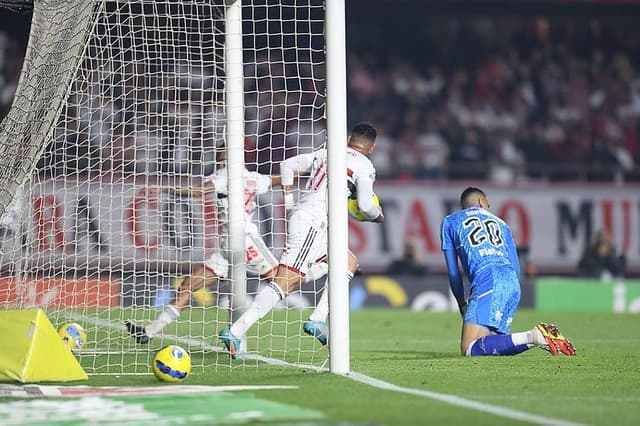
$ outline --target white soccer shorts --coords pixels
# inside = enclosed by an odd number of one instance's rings
[[[318,220],[318,218],[304,210],[295,210],[291,215],[288,221],[287,238],[287,242],[286,247],[280,258],[280,264],[305,275],[311,266],[327,254],[327,231],[326,220]]]
[[[251,233],[247,233],[245,237],[245,244],[247,268],[247,272],[252,275],[259,276],[264,276],[275,270],[278,265],[278,261],[266,245],[263,239],[258,235]],[[229,277],[229,264],[227,259],[218,251],[213,253],[205,262],[205,266],[219,277],[224,279]]]

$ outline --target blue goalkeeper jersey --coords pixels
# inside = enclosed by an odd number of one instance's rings
[[[511,266],[519,278],[519,263],[515,244],[509,227],[503,220],[483,208],[474,206],[454,213],[448,216],[443,220],[441,228],[441,242],[443,251],[454,249],[470,282],[471,288],[476,284],[476,280],[486,268]]]

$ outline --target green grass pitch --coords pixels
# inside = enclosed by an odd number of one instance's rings
[[[460,317],[454,313],[432,313],[393,309],[365,309],[351,313],[351,367],[353,371],[404,389],[421,391],[416,394],[381,389],[352,379],[310,369],[277,366],[234,363],[231,369],[226,354],[208,352],[191,348],[194,363],[218,363],[224,366],[196,367],[185,384],[200,385],[297,385],[300,389],[257,391],[260,398],[320,411],[326,418],[312,424],[348,424],[405,425],[442,424],[506,425],[532,423],[531,419],[518,420],[508,416],[470,408],[470,403],[513,410],[550,419],[549,424],[633,425],[640,422],[640,321],[637,315],[592,313],[544,313],[522,310],[517,313],[512,330],[522,331],[541,321],[555,322],[564,334],[574,342],[578,352],[576,357],[555,357],[537,348],[517,356],[469,358],[459,356]],[[310,337],[302,336],[299,327],[286,328],[289,339],[299,339],[306,351],[301,355],[289,352],[287,360],[295,363],[318,362],[327,357],[326,348],[321,347]],[[84,384],[96,386],[172,386],[162,384],[149,374],[118,376],[94,375]],[[145,364],[155,349],[174,341],[165,338],[145,350],[136,352],[129,361]],[[191,335],[211,336],[210,343],[217,346],[215,324],[205,324],[202,330],[189,330]],[[463,405],[449,404],[438,399],[443,394],[463,399]],[[174,330],[178,335],[191,327],[187,321],[180,321]],[[285,327],[276,320],[285,313],[278,311],[265,323]],[[105,354],[98,357],[97,364],[116,361]],[[284,339],[268,343],[275,346],[287,344]],[[193,308],[192,315],[201,312]]]

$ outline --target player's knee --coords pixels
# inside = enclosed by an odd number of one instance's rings
[[[276,283],[281,290],[283,298],[284,297],[285,297],[292,293],[300,286],[297,281],[286,280],[288,281],[283,281],[275,282],[277,281],[272,281],[272,283]]]
[[[275,278],[271,281],[276,283],[283,291],[287,295],[294,291],[303,283],[304,277],[299,271],[288,268],[279,268]]]
[[[466,344],[462,343],[460,347],[461,352],[461,356],[470,356],[469,352],[471,352],[468,350],[471,345],[472,345],[473,341],[471,344]]]
[[[357,270],[359,266],[358,260],[356,256],[351,252],[349,252],[348,261],[348,267],[350,271],[355,273]]]
[[[270,281],[274,279],[276,275],[274,270],[274,272],[272,273],[268,273],[260,276],[261,279],[263,280]]]
[[[183,282],[181,286],[181,290],[191,291],[191,292],[199,290],[199,289],[213,285],[217,279],[217,275],[213,272],[205,268],[197,270],[193,275],[187,277]]]
[[[289,295],[288,289],[286,286],[286,284],[278,280],[273,280],[268,283],[268,285],[278,294],[279,294],[282,299],[283,299]]]
[[[476,343],[479,338],[479,337],[474,336],[470,338],[463,338],[461,342],[460,347],[461,355],[464,356],[471,356],[471,349],[475,343]]]

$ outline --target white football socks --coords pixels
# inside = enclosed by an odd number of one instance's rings
[[[536,334],[536,330],[534,329],[523,332],[513,333],[512,332],[511,337],[514,345],[518,345],[527,344],[531,346],[538,346],[539,344]]]
[[[320,299],[312,313],[309,317],[309,321],[326,321],[328,314],[329,307],[328,304],[328,281],[323,290]]]
[[[310,282],[318,279],[322,277],[327,274],[328,270],[328,264],[325,262],[317,262],[310,267],[305,276],[305,282]]]
[[[276,283],[272,281],[260,290],[247,310],[237,321],[233,323],[230,329],[231,333],[239,337],[244,336],[250,327],[272,310],[274,306],[286,297],[283,291]]]
[[[145,332],[150,339],[159,333],[168,325],[176,321],[180,314],[180,311],[173,305],[170,304],[165,306],[163,310],[155,321],[151,322],[146,328],[145,326]]]
[[[316,307],[312,313],[309,318],[310,321],[319,321],[326,322],[327,317],[329,312],[328,299],[328,280],[327,280],[324,288],[321,295],[320,299],[317,304]],[[347,278],[347,286],[352,279],[354,275],[351,271],[348,271]]]

